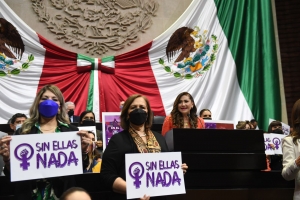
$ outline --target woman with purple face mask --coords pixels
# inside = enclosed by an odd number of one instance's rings
[[[16,135],[33,134],[47,134],[64,132],[77,131],[81,138],[83,157],[83,167],[88,166],[87,151],[90,144],[92,144],[92,139],[88,135],[88,131],[78,131],[78,128],[70,124],[68,116],[66,112],[65,102],[62,93],[56,85],[46,85],[38,92],[30,109],[30,116],[16,132]],[[74,177],[69,176],[38,180],[20,181],[15,183],[15,199],[56,199],[67,189],[75,184]],[[4,171],[6,176],[10,176],[10,165],[9,144],[12,139],[11,135],[1,138],[0,143],[1,149],[0,154],[2,155],[5,162],[5,167]]]

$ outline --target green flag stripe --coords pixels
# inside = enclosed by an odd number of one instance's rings
[[[94,88],[94,75],[95,71],[93,70],[91,70],[90,79],[89,89],[88,94],[88,99],[86,109],[89,110],[93,110],[93,98],[94,94],[93,96],[94,92],[93,94]]]
[[[86,110],[93,110],[93,99],[94,83],[94,72],[95,74],[94,70],[91,70],[90,76],[90,80],[88,94],[88,98],[86,108]],[[94,58],[89,57],[85,55],[79,54],[77,54],[77,59],[87,60],[88,61],[92,63],[92,69],[96,68],[95,67],[95,62]]]
[[[260,128],[267,129],[269,117],[281,121],[281,112],[280,93],[278,67],[276,51],[276,47],[274,29],[272,14],[272,6],[270,0],[259,1],[247,0],[215,0],[218,18],[225,34],[228,40],[228,45],[236,64],[238,82],[248,104],[255,118],[258,120]]]
[[[105,57],[101,59],[102,64],[103,63],[113,61],[115,60],[115,57],[113,56],[107,56],[109,57]]]

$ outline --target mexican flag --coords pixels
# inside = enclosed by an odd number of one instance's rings
[[[53,44],[31,29],[8,7],[4,1],[0,0],[0,16],[16,28],[20,35],[25,46],[22,58],[10,58],[0,53],[0,123],[6,123],[11,116],[18,112],[27,114],[38,90],[46,84],[56,84],[62,91],[66,101],[73,101],[76,105],[75,114],[79,115],[83,111],[87,109],[95,111],[97,121],[101,120],[101,113],[119,111],[119,102],[136,93],[142,94],[148,97],[155,115],[167,115],[171,112],[175,98],[180,93],[186,91],[193,95],[198,112],[205,107],[211,110],[213,119],[220,120],[232,120],[236,123],[241,120],[257,119],[260,127],[266,130],[269,118],[282,120],[279,76],[271,1],[233,0],[194,0],[176,22],[151,42],[135,50],[121,55],[95,58],[67,51]],[[182,38],[182,30],[191,30],[186,37],[193,40],[193,50],[187,53],[182,60],[178,59],[181,53],[180,42],[174,40],[178,35]]]

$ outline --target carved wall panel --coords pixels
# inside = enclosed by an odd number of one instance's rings
[[[184,11],[192,0],[96,0],[6,0],[7,4],[32,28],[52,42],[68,50],[96,57],[102,57],[110,55],[117,55],[132,50],[149,42],[159,35],[171,25]]]

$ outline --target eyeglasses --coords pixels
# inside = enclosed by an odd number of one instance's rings
[[[203,115],[204,118],[211,117],[211,115]]]

